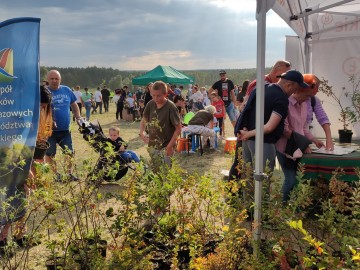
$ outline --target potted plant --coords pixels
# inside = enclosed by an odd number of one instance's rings
[[[319,87],[319,91],[322,92],[334,100],[340,109],[340,115],[338,119],[342,124],[343,128],[338,130],[339,134],[339,143],[351,143],[352,135],[353,134],[352,130],[348,129],[349,125],[357,121],[357,116],[353,109],[349,106],[345,106],[343,102],[344,98],[352,97],[353,95],[348,92],[344,86],[339,94],[334,92],[332,86],[328,85],[328,80],[323,79]]]
[[[63,268],[65,265],[65,259],[64,257],[60,255],[60,250],[63,246],[63,242],[61,241],[53,240],[49,240],[46,245],[47,247],[50,251],[50,253],[48,257],[45,262],[45,263],[47,270],[52,270],[63,269]]]
[[[47,270],[54,270],[63,269],[64,265],[64,258],[60,256],[54,256],[56,257],[51,257],[47,259],[45,263],[46,267]]]

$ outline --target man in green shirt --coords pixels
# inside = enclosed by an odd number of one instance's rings
[[[157,81],[153,85],[152,89],[150,91],[152,98],[145,107],[142,120],[140,123],[140,136],[145,143],[150,147],[149,152],[153,162],[160,157],[164,158],[163,162],[164,162],[171,167],[171,157],[174,153],[177,138],[181,132],[181,122],[178,110],[175,104],[171,101],[167,99],[167,87],[165,83],[161,81]],[[147,130],[148,134],[145,134],[145,127]]]

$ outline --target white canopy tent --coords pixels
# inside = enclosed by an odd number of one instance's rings
[[[256,107],[257,113],[256,125],[255,160],[255,193],[254,238],[255,242],[259,243],[261,232],[262,180],[264,179],[263,157],[263,128],[264,122],[263,117],[264,97],[263,93],[264,85],[265,53],[266,47],[265,42],[266,38],[266,12],[272,8],[299,36],[295,38],[288,38],[286,59],[293,61],[293,67],[303,72],[310,72],[315,74],[320,78],[326,78],[335,90],[341,91],[342,86],[349,87],[348,80],[350,75],[360,75],[360,0],[345,0],[341,1],[325,0],[257,0],[257,9],[256,14],[258,23],[257,32],[257,92]],[[337,121],[339,113],[338,108],[323,96],[319,95],[324,101],[324,106],[332,122],[332,132],[335,136],[340,125]],[[358,126],[354,134],[357,138],[360,134]]]
[[[289,0],[278,0],[272,8],[296,33],[299,37],[287,37],[286,52],[286,59],[292,62],[298,70],[315,74],[321,79],[326,79],[336,92],[340,93],[343,87],[350,90],[349,77],[352,75],[360,75],[360,0],[299,0],[295,1]],[[338,118],[340,110],[334,103],[323,94],[319,92],[318,96],[323,102],[324,107],[332,123],[332,134],[335,138],[338,134],[337,130],[341,128],[341,123]],[[357,124],[352,127],[355,139],[360,137],[360,126]],[[324,136],[322,129],[315,123],[315,136]],[[345,105],[350,105],[350,100],[344,100]]]

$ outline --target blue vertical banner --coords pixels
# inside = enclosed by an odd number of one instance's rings
[[[25,197],[24,190],[24,185],[29,173],[36,141],[39,118],[40,95],[39,86],[39,48],[40,18],[29,18],[28,17],[11,19],[0,23],[0,224],[3,225],[6,223],[15,221],[23,216],[25,211],[23,206]]]

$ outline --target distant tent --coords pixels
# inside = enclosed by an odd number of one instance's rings
[[[195,80],[191,77],[186,75],[170,66],[166,66],[158,65],[157,67],[143,75],[132,79],[132,84],[135,85],[146,85],[151,82],[159,81],[159,80],[164,82],[166,83],[179,84],[193,84]]]

